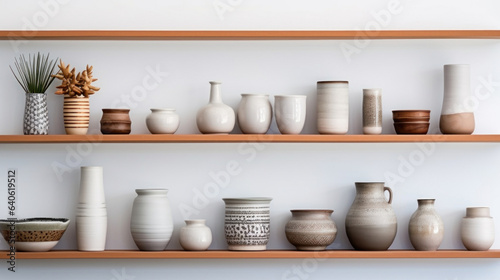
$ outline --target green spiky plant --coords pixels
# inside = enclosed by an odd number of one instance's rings
[[[9,66],[16,79],[26,93],[44,93],[54,80],[53,76],[56,65],[57,58],[54,60],[49,60],[50,54],[42,55],[38,52],[38,54],[33,56],[30,54],[27,60],[24,55],[20,55],[19,59],[15,58],[15,66],[17,70],[17,74],[11,66]]]

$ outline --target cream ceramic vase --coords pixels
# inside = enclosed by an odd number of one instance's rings
[[[363,134],[373,135],[382,134],[382,89],[363,89],[363,101],[362,105],[363,123]]]
[[[212,234],[211,230],[205,223],[205,219],[194,219],[192,220],[185,220],[186,226],[181,228],[179,238],[180,244],[184,250],[195,251],[203,251],[208,249],[212,242]]]
[[[167,195],[168,189],[136,189],[137,196],[134,200],[132,210],[130,226],[132,237],[138,248],[145,251],[161,251],[166,248],[171,238],[174,227],[173,220]]]
[[[66,134],[73,135],[86,135],[88,130],[90,117],[89,101],[89,97],[81,96],[70,97],[69,95],[65,95],[64,98],[63,109],[64,123]]]
[[[239,105],[237,112],[237,118],[239,126],[241,130],[244,134],[265,134],[269,129],[271,124],[272,116],[272,107],[268,95],[260,94],[241,94],[242,98]]]
[[[321,250],[325,250],[327,246],[334,242],[337,232],[337,228],[331,217],[333,210],[321,210],[291,210],[292,218],[287,223],[285,227],[285,233],[288,241],[298,249],[296,250],[314,251]]]
[[[396,216],[391,206],[392,200],[392,191],[389,187],[385,187],[383,182],[356,182],[356,195],[354,201],[349,210],[345,220],[346,232],[351,245],[358,250],[380,251],[388,249],[394,240],[397,230],[397,221]],[[384,194],[384,190],[389,192],[389,200],[387,201]]]
[[[146,117],[146,124],[149,131],[153,134],[174,134],[177,130],[180,124],[180,120],[178,115],[173,108],[165,108],[163,109],[150,109],[151,113]]]
[[[225,221],[224,225],[225,235],[229,250],[265,250],[270,236],[270,205],[272,198],[252,197],[250,198],[224,198],[225,206]]]
[[[468,105],[471,93],[470,74],[470,66],[466,64],[451,64],[447,65],[444,65],[444,95],[441,115],[440,120],[440,129],[443,134],[472,134],[475,128],[475,123],[473,109]]]
[[[418,207],[417,209],[410,218],[408,230],[411,243],[416,250],[421,251],[436,251],[439,247],[444,237],[444,227],[443,222],[435,210],[434,203],[436,199],[418,199]]]
[[[85,166],[81,168],[80,187],[76,213],[76,228],[78,249],[82,251],[102,251],[105,249],[107,229],[107,211],[106,207],[103,180],[103,168],[99,166]]]
[[[349,120],[349,89],[347,81],[319,81],[317,84],[317,126],[319,134],[345,134],[348,132]]]
[[[461,230],[461,236],[463,244],[468,250],[475,251],[487,251],[493,245],[495,238],[495,229],[493,219],[490,215],[490,211],[489,207],[470,207],[466,209],[466,216],[462,219]]]
[[[220,87],[220,82],[211,81],[210,99],[208,104],[200,109],[197,114],[196,119],[198,128],[201,133],[206,134],[226,134],[230,133],[233,129],[235,124],[235,112],[231,107],[227,105],[222,102]]]
[[[275,95],[275,117],[276,121],[279,131],[283,134],[300,134],[304,126],[306,117],[306,95]]]

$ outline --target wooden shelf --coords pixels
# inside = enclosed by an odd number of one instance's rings
[[[500,39],[500,30],[382,30],[378,31],[346,30],[288,30],[284,31],[268,30],[264,31],[248,30],[236,31],[238,30],[216,30],[212,31],[192,30],[177,30],[173,31],[155,30],[57,30],[35,31],[9,30],[0,30],[0,40],[326,40],[371,38],[372,39]]]
[[[135,135],[0,135],[0,144],[26,144],[49,143],[80,143],[84,142],[95,143],[238,143],[255,142],[278,143],[401,143],[424,142],[462,142],[466,143],[489,142],[500,142],[500,135],[495,134],[475,135],[291,135],[269,134],[264,135],[252,134],[206,135],[198,134],[176,135],[166,135],[139,134]]]
[[[312,258],[328,258],[334,259],[338,258],[349,259],[365,258],[370,259],[380,258],[384,259],[401,258],[500,258],[500,250],[478,251],[450,250],[428,251],[400,250],[378,251],[364,251],[344,250],[324,251],[312,252],[298,251],[271,250],[267,251],[256,251],[252,252],[246,251],[147,251],[111,251],[93,252],[71,251],[31,252],[16,252],[16,259],[289,259]],[[0,259],[8,259],[7,251],[0,251]]]

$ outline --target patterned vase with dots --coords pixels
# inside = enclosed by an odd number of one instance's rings
[[[47,102],[47,95],[44,93],[27,93],[26,96],[23,131],[24,135],[47,135],[49,127],[49,122]]]
[[[270,236],[270,206],[271,198],[253,197],[255,198],[223,198],[226,205],[225,210],[225,221],[224,225],[225,235],[229,250],[265,250]]]

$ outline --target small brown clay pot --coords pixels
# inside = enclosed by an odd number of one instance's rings
[[[102,109],[103,113],[100,123],[101,125],[101,132],[104,134],[129,134],[131,131],[131,121],[129,115],[129,109]]]

